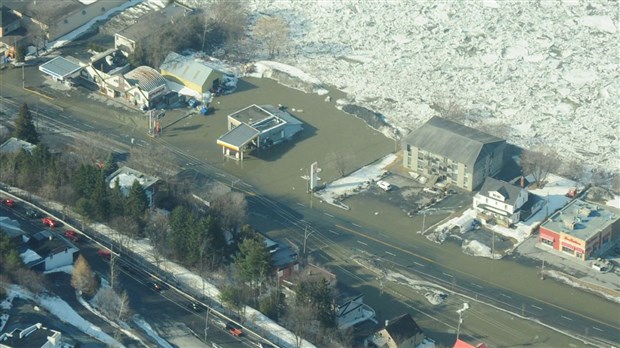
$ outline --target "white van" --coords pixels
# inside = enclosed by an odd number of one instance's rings
[[[377,180],[377,185],[382,189],[385,191],[390,191],[392,189],[392,185],[385,181],[381,180],[379,180],[378,182]]]

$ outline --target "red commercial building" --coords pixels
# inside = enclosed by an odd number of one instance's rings
[[[540,226],[538,242],[565,254],[583,260],[595,258],[611,248],[617,240],[620,230],[620,212],[612,208],[576,199],[554,214]]]

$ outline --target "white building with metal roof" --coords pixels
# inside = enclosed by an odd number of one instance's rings
[[[50,76],[56,81],[64,81],[70,78],[78,76],[79,72],[84,67],[76,61],[71,60],[63,57],[59,56],[39,66],[39,70],[46,74]]]
[[[286,111],[278,109],[270,105],[262,105],[260,106],[253,104],[232,114],[228,115],[228,127],[229,131],[217,139],[217,144],[221,146],[224,155],[239,160],[243,160],[244,154],[256,148],[268,148],[283,142],[289,140],[303,130],[303,123],[291,115]]]

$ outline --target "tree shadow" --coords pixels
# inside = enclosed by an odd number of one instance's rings
[[[202,127],[201,123],[196,125],[187,126],[181,127],[175,127],[170,130],[174,131],[189,131],[198,129]]]

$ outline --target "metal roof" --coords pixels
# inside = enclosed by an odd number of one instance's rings
[[[449,120],[438,117],[433,117],[423,125],[408,135],[404,140],[404,142],[425,151],[442,156],[457,162],[473,166],[476,162],[481,152],[490,151],[505,140]]]
[[[237,151],[252,140],[256,138],[260,133],[259,131],[252,127],[242,122],[240,125],[232,129],[217,139],[217,144],[235,149]]]
[[[82,66],[67,59],[61,56],[59,56],[39,66],[39,70],[57,79],[62,80],[68,76],[82,69]]]
[[[163,85],[166,85],[166,81],[160,73],[156,70],[150,67],[146,66],[141,66],[129,72],[124,76],[130,83],[135,84],[137,83],[141,89],[145,91],[150,92]]]
[[[165,71],[184,80],[189,81],[201,86],[206,82],[213,69],[202,62],[179,54],[174,52],[170,52],[160,67],[160,71]]]

